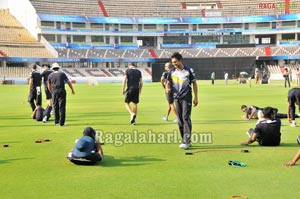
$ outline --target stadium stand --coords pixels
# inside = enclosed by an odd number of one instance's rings
[[[158,58],[169,58],[173,52],[179,52],[186,58],[194,58],[217,57],[247,57],[266,56],[265,47],[250,47],[248,48],[210,48],[188,49],[155,49],[154,51]],[[109,50],[101,49],[79,49],[57,48],[60,57],[69,58],[131,58],[151,58],[152,56],[148,51],[144,49],[134,50],[129,50],[107,49]],[[270,56],[289,55],[299,55],[300,49],[298,46],[276,46],[270,47],[272,55]]]
[[[288,64],[284,66],[274,65],[267,65],[268,70],[270,73],[271,78],[276,79],[284,79],[283,76],[283,72],[285,67],[290,68],[288,69],[292,71],[292,79],[296,79],[296,68],[300,68],[300,64]]]
[[[62,71],[66,73],[69,77],[120,77],[124,77],[126,68],[110,68],[106,69],[92,68],[62,68]],[[29,67],[0,67],[0,74],[1,74],[0,78],[3,79],[4,77],[17,78],[28,78],[30,74],[30,70],[31,71]],[[139,68],[139,69],[142,73],[143,77],[147,78],[151,78],[151,69],[149,69]]]
[[[104,6],[107,16],[114,17],[193,17],[200,17],[203,15],[203,11],[209,12],[213,11],[220,12],[222,16],[237,16],[270,15],[285,14],[286,11],[283,0],[266,0],[262,1],[258,0],[222,0],[218,1],[196,0],[166,0],[162,1],[156,0],[104,0],[100,1],[96,0],[86,0],[84,4],[79,0],[67,1],[69,0],[31,0],[38,13],[42,13],[62,15],[94,16],[104,16],[106,15],[101,8],[99,2]],[[292,3],[289,9],[288,8],[290,14],[295,14],[300,13],[300,6]],[[207,5],[209,3],[215,5],[213,9],[208,9],[203,5]],[[193,5],[195,9],[187,9],[187,5]],[[276,5],[276,8],[272,7]]]
[[[0,20],[3,24],[1,22],[0,27],[1,36],[0,41],[0,49],[2,56],[17,57],[29,57],[50,58],[55,57],[46,49],[44,45],[34,39],[28,31],[10,14],[8,10],[0,10]]]
[[[274,56],[283,55],[294,55],[299,54],[300,48],[296,46],[291,46],[287,47],[284,47],[280,48],[272,47],[271,50],[272,51]]]
[[[1,22],[1,26],[13,27],[17,27],[22,28],[21,24],[15,22],[17,21],[12,17],[10,15],[8,10],[4,9],[0,9],[0,18],[2,19]]]
[[[244,63],[249,63],[243,68],[250,71],[254,65],[267,60],[267,64],[272,63],[273,56],[277,56],[274,60],[293,59],[298,59],[300,53],[299,40],[300,34],[298,30],[300,23],[294,16],[282,16],[286,13],[294,14],[300,14],[300,6],[294,6],[292,1],[278,0],[215,0],[211,1],[203,0],[167,0],[163,1],[153,0],[88,0],[84,1],[78,0],[69,1],[65,0],[30,0],[42,22],[40,27],[41,31],[38,36],[42,38],[47,38],[58,54],[58,60],[46,60],[51,63],[57,61],[68,67],[65,72],[74,77],[122,77],[124,71],[129,62],[139,63],[139,67],[148,67],[153,64],[166,61],[175,50],[180,53],[192,63],[201,63],[202,78],[207,78],[211,68],[205,68],[213,62],[218,67],[238,67]],[[0,20],[4,21],[0,26],[0,31],[3,36],[0,40],[0,57],[12,57],[39,58],[54,58],[52,54],[47,51],[42,44],[32,37],[25,28],[12,17],[7,10],[0,10]],[[149,67],[141,71],[149,76],[153,73]],[[288,10],[283,4],[290,1],[292,5]],[[243,18],[230,16],[248,16]],[[3,61],[2,65],[10,63]],[[256,17],[259,15],[266,15],[263,17]],[[144,21],[144,17],[151,17]],[[82,68],[87,66],[96,68]],[[229,60],[227,64],[223,62]]]
[[[1,74],[0,78],[3,79],[1,78],[5,79],[5,77],[16,78],[25,78],[29,77],[30,73],[30,71],[31,71],[29,67],[0,67],[0,74]]]
[[[73,50],[75,49],[70,49],[69,54],[70,57],[75,58],[86,58],[87,50],[88,49],[79,49]]]
[[[43,13],[59,15],[67,15],[88,16],[103,16],[103,14],[100,8],[97,0],[85,0],[83,4],[83,0],[71,0],[73,1],[65,0],[31,0],[31,2],[36,9],[38,13]]]
[[[106,50],[104,49],[89,49],[87,55],[87,57],[91,58],[96,57],[101,58],[105,57],[106,53]]]

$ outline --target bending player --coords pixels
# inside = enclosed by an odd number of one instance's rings
[[[257,119],[259,118],[259,116],[262,112],[263,108],[258,107],[254,105],[247,107],[246,105],[242,105],[241,108],[241,109],[245,114],[246,112],[245,118],[246,120]],[[288,114],[280,113],[278,113],[278,108],[273,108],[275,114],[275,118],[280,118],[280,119],[284,118],[288,118]],[[298,117],[298,115],[295,115],[295,117]]]

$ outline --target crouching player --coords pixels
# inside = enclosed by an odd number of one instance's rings
[[[92,128],[90,127],[86,127],[83,132],[83,136],[80,139],[76,140],[76,144],[75,145],[71,152],[67,155],[67,158],[73,163],[79,165],[93,165],[102,160],[104,156],[102,148],[98,140],[96,131]]]
[[[52,106],[47,106],[47,108],[45,109],[40,106],[37,106],[34,111],[32,115],[32,118],[35,119],[37,120],[35,121],[43,121],[43,123],[47,122],[51,116],[50,114],[52,109]]]

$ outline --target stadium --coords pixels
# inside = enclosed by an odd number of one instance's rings
[[[1,92],[0,140],[1,198],[80,198],[84,197],[101,198],[209,198],[213,199],[232,198],[296,198],[299,167],[288,168],[281,166],[294,156],[299,147],[296,141],[299,128],[292,128],[287,119],[282,119],[281,134],[281,145],[277,147],[241,146],[241,142],[247,139],[246,130],[255,126],[255,120],[248,121],[241,119],[240,105],[244,104],[275,107],[285,114],[288,89],[283,86],[285,67],[291,71],[291,85],[296,87],[296,69],[300,67],[300,2],[291,0],[217,0],[213,1],[203,0],[72,0],[0,0],[0,72]],[[192,110],[193,134],[196,140],[186,156],[183,150],[178,148],[178,124],[161,120],[167,104],[164,91],[160,83],[165,64],[175,51],[183,55],[183,63],[194,69],[199,87],[199,105]],[[76,95],[67,95],[67,127],[53,127],[53,117],[46,123],[37,123],[31,119],[27,99],[28,81],[31,63],[39,65],[57,63],[73,83]],[[75,166],[66,161],[66,155],[86,126],[91,126],[106,135],[104,141],[105,160],[95,166]],[[121,83],[129,64],[134,63],[141,72],[144,84],[136,127],[129,124],[129,117],[123,105],[124,97],[121,93]],[[234,168],[227,164],[238,160],[246,163],[245,168]],[[251,81],[257,70],[260,82],[256,84]],[[224,84],[224,73],[229,73],[229,84]],[[215,72],[215,85],[210,82],[212,72]],[[36,143],[36,139],[49,141]],[[246,151],[251,153],[235,153]]]
[[[85,6],[81,5],[82,1],[34,1],[23,1],[21,6],[15,7],[15,1],[1,1],[1,16],[3,23],[0,29],[3,35],[1,43],[1,69],[2,77],[13,78],[14,70],[18,70],[18,74],[24,78],[28,73],[22,66],[27,66],[30,62],[45,63],[59,62],[63,67],[66,73],[73,78],[84,77],[116,77],[124,75],[124,69],[129,62],[135,62],[149,80],[158,81],[162,72],[161,65],[168,60],[172,52],[178,51],[182,54],[188,64],[197,71],[198,79],[209,79],[211,71],[215,71],[218,79],[223,78],[224,71],[228,72],[232,78],[238,78],[239,72],[245,71],[252,75],[255,68],[259,68],[262,76],[264,70],[271,74],[271,79],[282,79],[281,68],[287,65],[293,69],[298,68],[299,50],[299,26],[298,15],[300,8],[297,2],[283,1],[270,2],[250,1],[238,2],[240,9],[229,1],[168,1],[164,2],[140,1],[97,1],[93,0],[85,1]],[[131,11],[132,5],[139,5],[140,9]],[[81,9],[72,9],[78,7]]]

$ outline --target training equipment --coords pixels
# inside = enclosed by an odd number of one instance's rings
[[[87,82],[89,84],[87,85],[94,86],[98,86],[99,84],[98,80],[95,78],[89,78]]]
[[[226,149],[222,150],[216,150],[213,149],[209,150],[200,150],[192,152],[186,152],[185,155],[193,155],[194,153],[207,152],[238,152],[247,153],[250,151],[248,150],[224,150]]]
[[[244,167],[247,165],[245,163],[238,161],[234,160],[230,160],[229,162],[228,160],[228,165],[235,167]]]
[[[235,195],[230,198],[232,199],[238,199],[236,198],[248,199],[248,197],[246,196],[239,195]]]
[[[39,139],[35,140],[35,143],[50,142],[52,140],[49,139]]]

